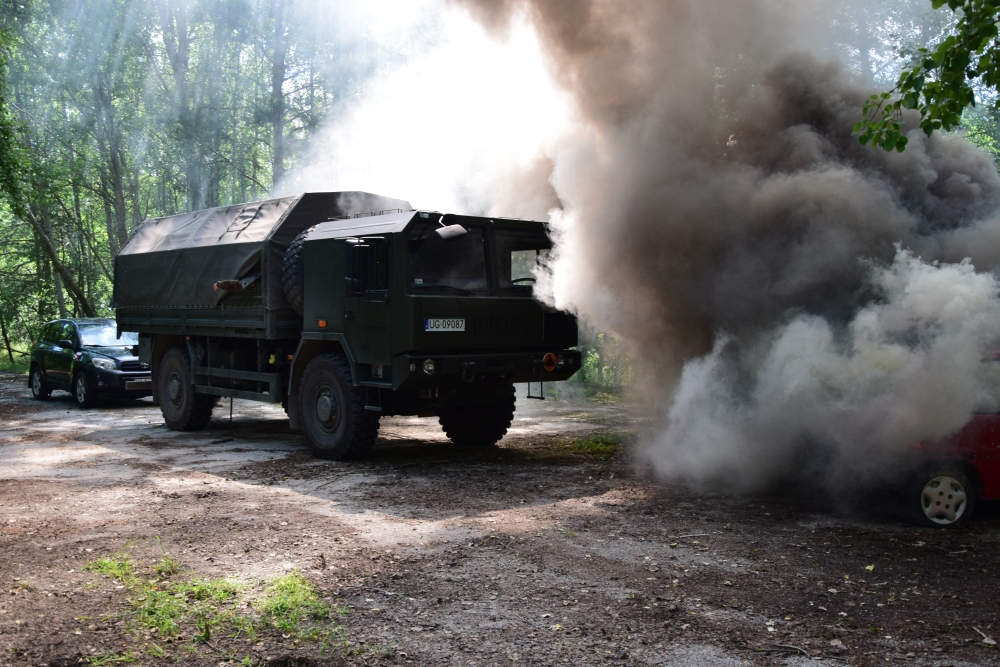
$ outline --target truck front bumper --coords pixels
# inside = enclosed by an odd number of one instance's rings
[[[574,350],[545,350],[547,351],[452,354],[417,353],[401,355],[394,360],[392,369],[393,387],[398,390],[455,387],[486,384],[502,384],[563,381],[568,379],[581,367],[581,352]]]

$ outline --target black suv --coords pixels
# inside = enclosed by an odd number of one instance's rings
[[[109,318],[91,319],[59,320],[46,324],[40,339],[31,349],[29,384],[33,397],[40,400],[46,400],[54,389],[70,391],[80,407],[93,407],[101,395],[125,398],[142,398],[151,394],[151,375],[148,364],[140,363],[133,350],[138,343],[137,333],[124,332],[118,338],[115,320]]]

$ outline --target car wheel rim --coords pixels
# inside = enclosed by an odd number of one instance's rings
[[[76,399],[79,404],[82,404],[86,402],[86,384],[84,376],[82,375],[77,377],[76,388]]]
[[[923,488],[921,496],[921,507],[926,517],[935,524],[948,525],[956,522],[964,515],[967,505],[967,494],[963,485],[955,478],[948,476],[939,476],[928,481]]]
[[[324,383],[316,389],[314,402],[316,420],[322,431],[329,435],[335,434],[339,426],[341,415],[340,401],[336,391],[330,384]]]
[[[178,373],[174,372],[170,377],[167,388],[168,402],[173,410],[179,410],[183,402],[183,385]]]
[[[34,396],[39,396],[42,392],[42,379],[40,371],[37,369],[33,372],[32,383],[32,392]]]

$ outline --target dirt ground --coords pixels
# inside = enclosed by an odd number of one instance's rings
[[[886,515],[847,516],[799,494],[729,499],[656,482],[629,458],[629,445],[648,426],[629,405],[567,400],[519,401],[515,424],[498,449],[461,449],[448,443],[434,419],[384,418],[377,448],[368,459],[340,464],[314,459],[289,430],[281,408],[236,400],[232,422],[225,401],[205,432],[171,433],[149,400],[81,411],[61,392],[45,403],[30,400],[24,376],[6,375],[0,382],[0,666],[93,664],[394,665],[736,665],[875,664],[962,665],[1000,664],[995,638],[1000,641],[1000,507],[986,503],[969,526],[955,530],[918,530]],[[174,637],[160,634],[139,622],[138,579],[148,592],[183,577],[245,582],[255,592],[294,570],[303,574],[321,599],[344,612],[320,622],[312,635],[260,626],[255,636],[184,625]],[[125,553],[144,574],[130,584],[92,569],[95,559]],[[166,553],[181,565],[182,573],[156,575],[149,567]],[[261,608],[248,598],[245,614]]]

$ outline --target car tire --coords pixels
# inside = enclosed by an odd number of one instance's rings
[[[906,499],[910,515],[915,524],[927,527],[951,527],[963,524],[971,517],[976,507],[977,487],[968,473],[960,465],[944,464],[924,467],[918,474],[913,477],[908,490]]]
[[[346,460],[362,456],[370,450],[376,440],[379,426],[379,414],[365,409],[366,402],[363,388],[353,386],[350,367],[346,358],[342,354],[328,353],[316,357],[309,362],[303,374],[299,391],[299,419],[307,444],[317,457],[332,460]]]
[[[99,397],[97,392],[85,371],[80,370],[76,374],[73,380],[72,393],[77,406],[84,409],[94,408],[99,402]]]
[[[32,396],[36,400],[48,400],[51,395],[51,389],[45,379],[40,367],[36,364],[32,366],[29,378],[29,386]]]
[[[457,445],[483,447],[496,445],[506,434],[513,420],[516,398],[514,387],[511,385],[504,388],[494,400],[487,404],[463,407],[443,408],[439,414],[439,422],[447,436]]]
[[[168,350],[161,359],[158,375],[159,389],[158,393],[161,412],[169,429],[177,431],[197,431],[203,429],[210,420],[216,400],[214,396],[194,393],[189,356],[185,348],[173,347]]]

